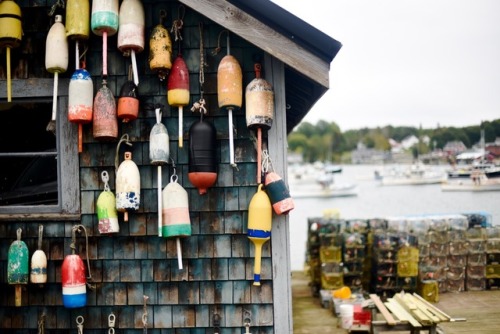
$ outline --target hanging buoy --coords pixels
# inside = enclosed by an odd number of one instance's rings
[[[118,212],[124,212],[124,221],[128,221],[128,211],[133,210],[138,210],[140,203],[140,175],[138,167],[132,159],[132,153],[127,151],[124,155],[124,161],[118,166],[117,161],[115,162],[116,168],[116,208]],[[117,158],[120,145],[124,140],[128,145],[132,145],[128,140],[128,135],[124,134],[117,146]]]
[[[42,249],[43,225],[39,225],[39,231],[38,248],[33,254],[31,260],[31,264],[30,279],[32,283],[38,284],[42,284],[46,283],[47,279],[47,259],[46,255]]]
[[[143,5],[140,0],[123,0],[123,1],[120,7],[119,16],[118,43],[118,49],[125,55],[130,54],[133,71],[133,81],[137,87],[139,83],[136,57],[136,53],[143,51],[145,42],[144,34],[145,26],[145,17]]]
[[[157,107],[155,111],[156,117],[156,123],[153,127],[150,133],[149,147],[150,147],[149,155],[151,164],[157,166],[157,184],[158,192],[157,190],[158,210],[158,236],[162,237],[162,165],[167,164],[169,159],[169,137],[167,129],[161,122],[161,109]]]
[[[94,34],[101,36],[103,45],[102,50],[103,76],[107,78],[107,37],[115,35],[117,33],[119,26],[119,17],[118,13],[119,7],[119,0],[101,0],[99,1],[92,1],[91,28]]]
[[[118,128],[116,106],[114,97],[111,91],[107,86],[107,81],[103,79],[102,86],[97,93],[94,99],[93,108],[93,137],[98,140],[115,140],[118,136]]]
[[[185,62],[179,53],[172,66],[172,69],[168,78],[167,91],[168,103],[170,106],[178,108],[178,131],[179,141],[178,143],[179,147],[183,147],[183,107],[189,104],[190,97],[189,84],[189,71]]]
[[[90,281],[92,280],[88,250],[88,236],[85,227],[81,225],[75,225],[72,229],[72,242],[70,246],[72,253],[64,258],[61,269],[62,295],[63,305],[67,308],[74,308],[85,307],[87,299],[86,291],[88,285],[92,288],[90,285]],[[85,266],[81,257],[76,254],[76,232],[81,230],[80,228],[84,230],[86,241],[88,276],[88,280],[85,275]]]
[[[0,48],[6,47],[7,92],[7,102],[11,102],[12,100],[11,66],[11,49],[19,46],[21,42],[22,36],[21,9],[13,0],[4,0],[0,2]]]
[[[261,64],[255,64],[254,68],[256,76],[246,87],[245,94],[246,106],[246,119],[247,127],[257,129],[257,183],[261,184],[261,167],[262,133],[262,129],[269,129],[272,125],[274,114],[274,94],[272,85],[261,77]]]
[[[76,69],[71,77],[69,85],[68,98],[68,119],[70,122],[78,124],[78,142],[79,152],[82,153],[83,133],[82,125],[91,122],[93,117],[93,83],[90,74],[86,69],[82,68],[83,69]]]
[[[15,285],[15,306],[18,307],[22,305],[22,285],[28,284],[29,270],[29,254],[27,246],[21,239],[22,229],[18,227],[17,232],[17,240],[12,243],[9,248],[8,253],[7,273],[8,279],[8,284]]]
[[[238,110],[242,107],[243,92],[242,71],[238,62],[234,56],[230,55],[229,37],[229,33],[227,33],[227,54],[221,61],[218,68],[217,79],[218,104],[220,109],[226,110],[228,113],[228,124],[230,164],[234,167],[236,166],[234,158],[233,120],[232,114],[233,110]]]
[[[168,30],[164,27],[163,22],[166,16],[166,12],[162,10],[160,13],[160,23],[154,27],[151,33],[149,41],[149,56],[148,60],[151,71],[158,73],[158,76],[161,81],[165,80],[172,66],[172,42]]]
[[[288,214],[294,207],[294,202],[290,195],[289,190],[282,178],[278,174],[274,172],[268,172],[265,177],[265,188],[268,195],[272,204],[273,209],[275,213],[279,215],[284,214]]]
[[[183,270],[182,259],[182,253],[180,241],[180,238],[191,236],[191,226],[188,203],[188,195],[186,190],[182,186],[177,183],[178,178],[174,168],[174,173],[170,179],[170,183],[163,189],[163,212],[162,237],[169,238],[175,237],[176,241],[178,262],[178,268]]]
[[[261,263],[262,245],[270,239],[272,226],[272,209],[270,200],[267,194],[262,189],[262,184],[259,183],[257,193],[252,198],[249,205],[248,214],[248,226],[247,233],[248,237],[255,247],[254,274],[254,281],[253,285],[260,286]]]
[[[120,95],[118,101],[117,114],[118,118],[122,119],[124,123],[134,120],[138,117],[139,109],[138,88],[136,84],[129,78],[129,80],[125,82],[121,88]]]
[[[56,15],[54,23],[50,29],[46,39],[45,67],[48,72],[54,74],[53,100],[51,120],[47,126],[47,131],[55,133],[56,131],[57,98],[58,92],[58,74],[66,72],[68,65],[68,45],[65,28],[62,22],[62,15]]]
[[[96,205],[96,209],[98,220],[98,229],[101,234],[110,234],[119,232],[119,228],[118,215],[116,209],[116,199],[113,193],[111,192],[108,181],[109,181],[109,176],[107,171],[103,171],[101,174],[101,177],[104,184],[104,191],[99,194]]]
[[[198,188],[200,195],[205,194],[208,188],[215,184],[217,177],[216,164],[217,166],[216,155],[216,130],[212,123],[203,120],[202,115],[200,121],[193,123],[189,131],[189,169],[188,176],[189,180],[194,186]]]
[[[88,0],[67,0],[66,5],[66,36],[76,40],[88,40],[90,33],[90,8]]]

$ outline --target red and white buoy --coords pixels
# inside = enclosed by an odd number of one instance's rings
[[[62,295],[63,305],[67,308],[74,308],[85,307],[87,300],[87,293],[86,295],[87,286],[92,279],[90,265],[88,250],[88,237],[86,229],[83,225],[75,225],[72,229],[72,242],[70,246],[72,253],[64,258],[61,269]],[[86,239],[88,275],[88,280],[86,277],[86,271],[84,263],[81,257],[76,252],[76,232],[81,230],[79,229],[83,229]]]

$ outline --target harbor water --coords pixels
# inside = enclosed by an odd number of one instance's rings
[[[393,216],[431,214],[452,214],[472,212],[486,212],[492,215],[492,225],[500,225],[500,191],[478,192],[446,192],[441,190],[441,184],[384,186],[380,185],[380,181],[375,180],[374,173],[379,166],[361,165],[345,165],[341,173],[335,175],[336,184],[349,183],[357,183],[357,196],[347,197],[319,198],[305,198],[295,199],[295,209],[290,212],[290,236],[291,270],[304,270],[307,229],[307,219],[311,217],[321,217],[325,210],[335,209],[339,211],[341,219],[383,218]]]

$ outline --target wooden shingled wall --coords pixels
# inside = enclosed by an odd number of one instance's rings
[[[115,153],[118,141],[100,142],[93,139],[91,125],[84,125],[83,150],[79,157],[80,171],[80,186],[81,218],[77,221],[24,220],[0,221],[0,333],[36,333],[43,315],[46,332],[51,333],[77,333],[76,316],[84,316],[84,333],[101,333],[108,328],[108,314],[116,314],[116,333],[143,333],[144,296],[148,296],[146,309],[148,333],[218,333],[243,333],[245,320],[249,320],[251,333],[274,333],[290,331],[291,316],[287,284],[276,286],[276,278],[286,283],[289,278],[287,218],[273,215],[273,238],[262,247],[262,286],[253,286],[254,249],[246,234],[249,201],[257,190],[255,132],[246,128],[245,110],[234,111],[236,170],[230,166],[227,113],[217,109],[217,66],[226,52],[225,36],[222,40],[222,50],[216,55],[212,54],[222,28],[186,7],[182,36],[183,54],[190,72],[191,103],[184,111],[184,148],[178,148],[177,109],[169,106],[166,99],[166,82],[162,82],[148,68],[148,47],[138,55],[140,111],[138,120],[119,124],[119,136],[129,133],[134,161],[138,166],[141,176],[141,203],[139,211],[130,213],[128,223],[120,213],[120,233],[113,236],[99,235],[95,203],[104,186],[100,176],[102,171],[109,172],[111,191],[115,190]],[[182,239],[184,270],[178,270],[175,240],[157,237],[157,187],[156,168],[149,163],[149,134],[156,121],[154,111],[159,106],[170,137],[170,156],[174,159],[180,184],[188,191],[193,236]],[[200,54],[199,22],[203,22],[205,69],[204,95],[208,108],[206,119],[214,124],[217,130],[218,182],[204,195],[199,195],[197,189],[188,181],[188,131],[191,124],[199,119],[199,114],[192,114],[189,110],[193,102],[200,98],[199,68]],[[89,235],[88,251],[95,290],[87,292],[87,306],[80,309],[66,309],[62,304],[61,281],[61,265],[65,255],[70,254],[71,230],[76,223],[85,226]],[[48,256],[48,283],[41,287],[30,283],[23,287],[23,307],[14,307],[14,288],[7,284],[7,254],[10,243],[15,240],[16,231],[20,226],[31,255],[37,248],[38,227],[41,223],[44,227],[43,249]],[[231,51],[243,68],[243,87],[254,78],[253,65],[257,59],[263,64],[264,76],[275,85],[276,103],[284,108],[284,77],[283,64],[231,33]],[[270,131],[264,133],[275,169],[285,179],[286,118],[282,115],[277,117]],[[130,59],[123,57],[116,47],[116,35],[108,39],[108,85],[117,99],[122,84],[126,81]],[[164,8],[167,12],[166,26],[170,29],[173,19],[177,18],[179,5],[177,1],[143,1],[146,15],[146,45],[152,27],[158,23],[159,11]],[[102,53],[101,38],[91,34],[86,66],[93,78],[95,94],[101,85]],[[55,1],[20,1],[20,7],[47,11]],[[84,236],[77,234],[77,252],[85,259],[86,248]],[[171,165],[163,167],[163,187],[167,184],[173,170]],[[70,42],[70,68],[61,77],[62,82],[71,75],[73,62]],[[39,69],[40,77],[52,77]],[[216,318],[221,322],[217,329],[214,323]],[[120,162],[123,158],[123,148],[120,152]],[[51,95],[52,86],[46,89]]]

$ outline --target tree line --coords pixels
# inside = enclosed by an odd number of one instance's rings
[[[400,142],[405,138],[412,135],[421,138],[426,136],[430,138],[428,144],[420,142],[417,149],[422,154],[438,149],[442,149],[449,141],[460,141],[469,148],[478,143],[481,136],[481,130],[484,130],[485,142],[493,142],[500,134],[500,118],[492,121],[483,121],[480,125],[461,127],[439,127],[432,129],[424,129],[420,127],[398,126],[387,125],[383,127],[369,128],[364,128],[342,132],[338,125],[334,122],[329,122],[321,120],[314,125],[308,122],[301,122],[288,136],[288,146],[290,152],[301,154],[305,162],[323,161],[342,162],[350,152],[356,149],[360,142],[366,147],[386,151],[391,149],[390,139]]]

